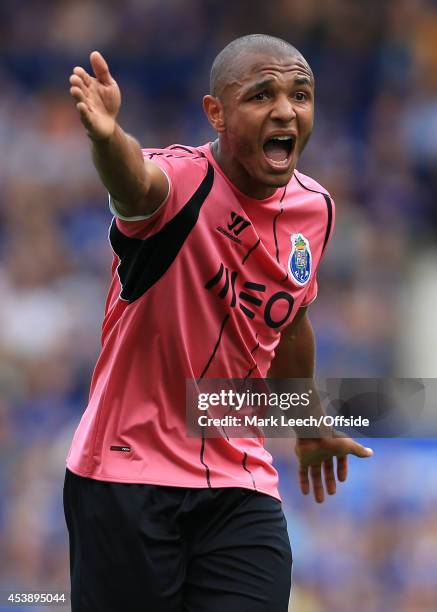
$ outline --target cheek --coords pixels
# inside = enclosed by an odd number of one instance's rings
[[[226,123],[226,138],[232,150],[241,160],[251,158],[258,153],[259,143],[259,133],[262,120],[255,116],[255,112],[235,112],[228,115]]]
[[[306,145],[311,135],[313,129],[314,119],[314,114],[312,108],[307,111],[302,112],[299,116],[299,127],[301,134],[301,138],[302,136],[300,151],[302,151]]]
[[[228,136],[232,144],[233,149],[238,153],[240,157],[247,157],[252,155],[256,150],[255,140],[253,134],[253,130],[252,130],[242,122],[239,122]]]
[[[246,134],[241,140],[241,152],[246,156],[253,156],[257,149],[253,140],[250,139],[250,134]]]
[[[313,129],[314,119],[314,110],[312,106],[311,108],[310,108],[303,112],[302,117],[303,127],[305,131],[311,133],[312,129]]]

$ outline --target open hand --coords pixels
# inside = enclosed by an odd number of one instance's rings
[[[99,52],[95,51],[90,54],[90,62],[95,76],[90,76],[83,67],[75,67],[69,79],[71,85],[70,93],[76,102],[76,107],[79,112],[80,118],[91,139],[96,140],[109,139],[114,132],[116,124],[116,119],[121,103],[121,96],[119,87],[111,75],[106,61]]]
[[[347,479],[348,459],[349,454],[362,458],[366,458],[373,455],[372,449],[363,446],[350,438],[340,437],[324,437],[322,438],[299,438],[296,442],[295,451],[299,461],[299,469],[300,487],[303,494],[307,495],[310,491],[310,477],[312,482],[314,497],[318,503],[322,503],[325,498],[324,484],[322,478],[322,469],[323,469],[326,492],[330,495],[336,494],[336,478],[334,468],[334,457],[337,457],[337,478],[341,483]]]

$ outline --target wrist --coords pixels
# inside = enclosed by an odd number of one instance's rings
[[[111,144],[114,139],[116,135],[118,124],[114,119],[114,123],[112,129],[106,130],[104,134],[88,130],[87,135],[93,145],[103,146]]]

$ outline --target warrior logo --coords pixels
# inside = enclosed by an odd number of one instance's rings
[[[238,244],[242,244],[242,240],[238,236],[250,225],[250,221],[249,221],[236,213],[232,211],[230,217],[231,215],[231,222],[227,224],[227,229],[223,228],[222,226],[218,226],[216,229],[224,235],[231,239],[234,242]]]
[[[291,237],[292,249],[289,258],[288,266],[292,276],[296,283],[301,286],[306,285],[311,275],[312,257],[308,239],[302,234],[293,234]]]

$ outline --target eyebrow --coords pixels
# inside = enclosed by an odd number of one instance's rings
[[[260,90],[267,88],[275,83],[275,79],[269,78],[255,83],[244,90],[243,95],[249,95],[257,93]],[[303,85],[312,86],[312,82],[310,78],[306,76],[297,76],[294,80],[294,85]]]
[[[295,78],[294,83],[297,85],[307,85],[311,86],[312,85],[312,81],[309,77],[305,76],[300,76]]]
[[[244,95],[249,95],[255,93],[260,90],[268,87],[274,83],[274,79],[270,78],[271,79],[265,79],[261,81],[257,82],[250,86],[245,90],[244,91]]]

